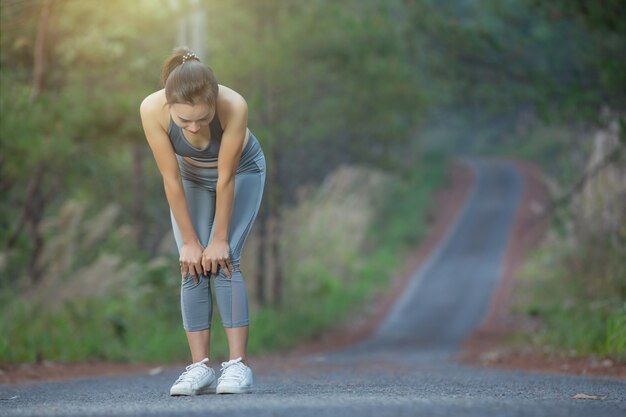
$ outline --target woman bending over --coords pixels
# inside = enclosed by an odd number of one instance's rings
[[[146,138],[162,177],[170,212],[170,218],[179,254],[181,277],[180,301],[183,325],[193,360],[169,390],[171,395],[197,395],[211,392],[224,393],[243,393],[252,391],[253,378],[246,354],[249,324],[247,288],[239,265],[242,251],[261,204],[266,174],[265,157],[258,140],[247,127],[247,102],[238,92],[218,83],[211,69],[201,62],[195,54],[185,47],[179,47],[164,63],[161,78],[164,88],[147,96],[140,105],[140,114]],[[230,360],[221,364],[221,374],[218,379],[209,362],[210,333],[212,314],[211,278],[213,278],[217,304],[229,344]]]

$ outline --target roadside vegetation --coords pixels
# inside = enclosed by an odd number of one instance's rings
[[[520,274],[521,284],[515,308],[538,320],[540,324],[538,333],[526,334],[524,340],[535,346],[547,346],[553,351],[570,356],[593,356],[609,358],[615,361],[626,361],[626,156],[623,126],[619,126],[619,118],[614,118],[607,128],[589,132],[563,127],[559,130],[539,128],[529,136],[522,152],[542,166],[552,193],[553,206],[545,208],[553,212],[552,224],[544,242],[531,253]],[[536,151],[543,144],[549,144],[556,152]],[[550,141],[545,140],[546,135],[550,136]]]
[[[624,286],[626,267],[624,260],[626,254],[622,244],[600,237],[582,239],[575,243],[553,237],[543,244],[530,258],[522,272],[522,278],[526,283],[524,310],[532,316],[541,319],[542,326],[537,334],[526,334],[525,340],[534,345],[544,345],[567,356],[585,356],[590,355],[626,362],[626,296]]]
[[[0,266],[0,363],[42,360],[110,359],[139,361],[187,359],[188,353],[180,315],[177,255],[161,179],[141,129],[138,111],[142,98],[159,88],[159,66],[174,47],[187,41],[179,28],[189,27],[192,15],[221,16],[197,30],[203,40],[193,46],[215,72],[220,83],[241,92],[249,104],[249,127],[260,140],[268,162],[267,189],[243,262],[252,310],[251,352],[285,348],[334,324],[337,318],[359,310],[386,283],[407,248],[418,243],[424,233],[433,190],[444,185],[448,159],[459,154],[504,154],[527,158],[542,165],[556,202],[550,236],[530,260],[525,274],[528,284],[524,309],[542,321],[544,328],[533,340],[575,354],[593,353],[623,360],[626,287],[624,209],[624,120],[626,97],[626,8],[624,1],[454,0],[363,0],[296,2],[278,0],[181,2],[110,0],[103,6],[90,2],[51,0],[4,1],[0,10]],[[224,338],[216,334],[211,355],[224,355]],[[219,314],[214,314],[214,329],[220,329]]]
[[[516,309],[532,317],[539,328],[522,335],[523,342],[560,355],[605,357],[613,361],[626,361],[626,108],[626,62],[621,57],[626,47],[626,3],[617,1],[597,2],[590,0],[520,1],[484,1],[462,9],[456,1],[444,2],[449,29],[445,36],[432,36],[445,51],[440,70],[453,72],[462,81],[448,84],[460,98],[450,100],[450,105],[437,111],[426,126],[429,132],[423,146],[446,152],[452,150],[490,155],[506,155],[533,161],[541,167],[553,201],[543,212],[551,218],[549,234],[530,257],[522,272],[521,290],[516,293]],[[464,11],[452,19],[454,11]]]
[[[57,224],[50,224],[52,235],[49,245],[59,251],[46,262],[47,269],[60,272],[47,274],[39,285],[24,293],[4,291],[2,295],[3,319],[0,323],[0,359],[10,363],[43,360],[69,361],[93,359],[124,361],[185,361],[188,356],[179,308],[179,283],[176,256],[171,254],[150,258],[138,252],[130,253],[123,234],[127,226],[120,227],[116,233],[108,234],[116,219],[112,209],[105,210],[95,218],[83,218],[79,204],[65,206]],[[407,250],[415,246],[425,234],[433,192],[445,184],[447,168],[442,155],[427,155],[421,160],[420,169],[409,179],[400,179],[378,170],[346,165],[329,175],[320,186],[302,192],[300,201],[285,213],[284,244],[286,284],[284,302],[280,305],[255,306],[251,314],[250,353],[285,350],[364,310],[372,297],[386,291],[390,277],[402,263]],[[216,306],[213,318],[212,357],[225,358],[229,353]],[[63,261],[73,266],[97,253],[98,257],[86,267],[64,269]],[[257,247],[259,235],[253,231],[248,245]],[[252,263],[252,251],[244,257],[243,264]]]
[[[172,2],[114,0],[101,7],[91,2],[41,1],[3,2],[1,10],[1,48],[0,199],[0,363],[91,359],[133,361],[188,360],[189,354],[181,318],[177,254],[161,180],[141,128],[138,111],[142,98],[159,88],[160,63],[181,40],[174,21],[186,22],[190,13],[222,16],[203,28],[205,39],[199,50],[222,83],[242,93],[249,103],[249,126],[261,142],[269,166],[264,201],[242,259],[251,305],[250,353],[286,348],[317,334],[366,304],[367,298],[382,290],[408,247],[416,244],[424,232],[432,193],[445,182],[446,157],[416,147],[413,132],[436,94],[419,88],[424,77],[412,67],[407,39],[399,23],[404,5],[377,1],[331,2],[180,2],[177,10]],[[225,357],[227,345],[215,307],[211,356]]]

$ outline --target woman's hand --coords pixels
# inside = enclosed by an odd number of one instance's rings
[[[183,244],[179,259],[181,267],[181,275],[184,280],[188,272],[197,284],[199,281],[199,275],[203,272],[202,263],[202,255],[204,248],[198,241]]]
[[[219,241],[213,240],[204,251],[202,255],[202,266],[205,273],[208,277],[208,272],[212,275],[217,275],[218,271],[218,267],[221,267],[225,274],[230,278],[231,274],[234,270],[230,260],[230,254],[228,242],[224,241]]]

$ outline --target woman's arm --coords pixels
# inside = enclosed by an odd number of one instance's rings
[[[202,247],[195,231],[190,217],[177,161],[170,141],[162,126],[157,122],[160,109],[160,105],[152,96],[148,96],[142,103],[140,107],[140,114],[146,138],[154,156],[157,165],[162,176],[166,197],[182,236],[183,245],[187,244]],[[181,262],[184,268],[182,272],[184,278],[188,270],[197,281],[196,273],[202,272],[201,263],[201,252],[199,259],[196,250],[189,254],[181,254]]]
[[[211,273],[216,274],[218,265],[222,267],[228,276],[233,267],[230,263],[229,253],[224,250],[228,246],[229,230],[234,198],[235,173],[239,163],[247,131],[248,106],[245,100],[240,94],[234,94],[229,107],[228,120],[223,132],[218,159],[218,179],[216,189],[216,208],[213,239],[211,244],[216,249],[207,256],[210,264],[206,269],[210,269]]]

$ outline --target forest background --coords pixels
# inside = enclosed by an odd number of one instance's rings
[[[252,305],[250,353],[289,348],[336,323],[337,318],[356,313],[381,292],[409,249],[421,242],[434,211],[432,194],[447,184],[450,162],[459,155],[505,155],[531,160],[541,166],[552,193],[550,234],[528,261],[523,275],[527,283],[520,310],[541,320],[543,328],[526,340],[578,355],[594,354],[626,361],[626,170],[625,166],[626,4],[618,0],[467,0],[157,1],[1,0],[0,5],[0,306],[0,363],[63,360],[175,361],[189,358],[180,314],[177,254],[161,179],[144,137],[138,111],[142,98],[160,88],[158,78],[162,61],[181,40],[181,30],[200,17],[191,38],[221,83],[241,93],[249,103],[249,127],[260,140],[268,162],[268,180],[263,204],[244,255],[243,266]],[[213,337],[212,356],[223,357],[227,352],[224,336]]]

